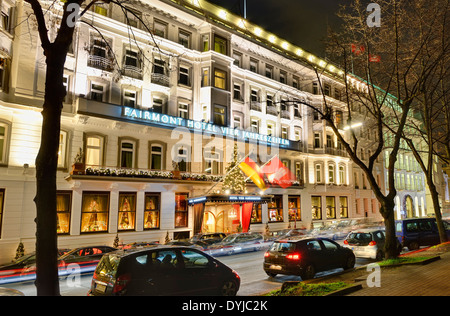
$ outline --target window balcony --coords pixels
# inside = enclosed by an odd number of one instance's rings
[[[169,87],[169,78],[167,75],[159,73],[152,73],[151,76],[151,82],[153,83],[167,87]]]
[[[104,57],[95,55],[89,55],[88,60],[88,66],[106,71],[111,71],[115,68],[114,67],[113,61],[109,58]]]
[[[250,105],[250,109],[252,110],[259,111],[261,112],[262,108],[261,103],[257,101],[251,101]]]
[[[288,119],[290,120],[291,118],[290,112],[287,110],[282,110],[281,113],[281,118]]]
[[[274,106],[267,106],[266,109],[266,113],[271,115],[278,116],[278,112],[276,107]]]
[[[136,79],[142,80],[143,76],[143,74],[142,69],[139,68],[134,66],[128,65],[124,65],[123,68],[123,75]]]

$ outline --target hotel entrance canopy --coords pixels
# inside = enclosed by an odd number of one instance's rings
[[[223,224],[223,232],[235,232],[238,226],[242,227],[242,232],[248,232],[254,204],[265,204],[271,202],[273,195],[241,195],[213,194],[211,195],[207,195],[195,197],[188,199],[188,205],[193,207],[194,213],[194,235],[208,229],[206,229],[204,223],[204,217],[205,213],[216,213],[215,215],[222,213],[222,220],[226,212],[230,218],[229,211],[233,216],[233,220],[227,225]],[[222,206],[228,209],[218,213],[217,212],[217,208]]]

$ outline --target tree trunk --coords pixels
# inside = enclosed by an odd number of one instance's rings
[[[442,216],[440,208],[438,193],[435,185],[432,179],[428,178],[433,176],[428,176],[427,174],[427,182],[430,192],[432,199],[434,210],[435,212],[436,222],[438,229],[440,241],[442,243],[447,242],[448,240],[445,228],[442,220]]]
[[[57,226],[56,193],[57,188],[56,181],[60,128],[60,123],[62,108],[62,101],[65,94],[65,90],[62,82],[65,58],[66,54],[63,54],[54,47],[46,52],[46,60],[47,68],[46,72],[45,95],[42,114],[43,119],[41,135],[41,145],[36,160],[36,196],[34,200],[36,205],[36,278],[37,296],[55,296],[60,295],[57,261],[58,256],[57,237]]]
[[[384,201],[381,207],[380,212],[384,218],[386,239],[385,242],[385,258],[390,259],[397,258],[399,254],[398,239],[397,241],[395,226],[394,203],[389,203],[389,201]]]

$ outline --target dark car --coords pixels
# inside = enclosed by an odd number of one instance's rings
[[[300,276],[304,280],[313,278],[317,272],[325,271],[338,268],[350,269],[354,267],[355,263],[355,256],[351,250],[343,247],[329,239],[321,238],[307,238],[298,240],[283,240],[275,241],[264,256],[264,262],[263,266],[264,270],[269,276],[274,277],[278,274],[295,275]]]
[[[226,236],[226,234],[224,233],[200,233],[202,234],[197,234],[193,236],[190,240],[190,242],[195,243],[210,245],[221,242]]]
[[[126,251],[120,250],[104,255],[98,265],[93,277],[90,290],[88,295],[102,296],[121,295],[119,296],[134,295],[216,295],[235,296],[240,286],[240,278],[237,273],[216,259],[196,249],[187,247],[160,245],[139,250],[135,249]]]
[[[440,243],[440,239],[438,230],[435,218],[417,218],[413,219],[408,219],[400,220],[396,221],[396,235],[403,248],[406,247],[410,250],[415,250],[422,246],[428,246],[435,245]],[[447,238],[450,238],[450,225],[447,221],[443,221],[444,227],[446,231]]]
[[[77,271],[81,273],[92,272],[94,271],[98,263],[104,254],[117,250],[117,249],[112,247],[106,246],[88,246],[76,248],[65,254],[59,258],[58,269],[59,267],[59,274],[60,276],[68,274],[73,273],[73,270],[66,268],[72,263],[72,267],[76,267]]]

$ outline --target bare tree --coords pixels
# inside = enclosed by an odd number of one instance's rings
[[[450,53],[450,46],[449,35],[445,31],[450,25],[449,15],[450,1],[425,1],[417,1],[411,18],[418,27],[418,33],[421,38],[430,37],[424,46],[424,50],[417,56],[422,66],[419,70],[424,68],[431,63],[437,65],[430,74],[427,79],[422,82],[420,92],[415,101],[416,110],[419,121],[410,120],[407,124],[407,128],[403,134],[404,138],[424,173],[432,200],[441,242],[447,242],[446,230],[443,223],[438,190],[435,183],[435,177],[438,177],[435,158],[440,157],[446,158],[446,151],[449,147],[449,123],[447,119],[449,104],[449,92],[448,81],[450,73],[449,59]],[[422,150],[423,146],[427,150]]]
[[[367,20],[367,7],[361,0],[357,0],[342,9],[340,16],[344,23],[343,31],[339,34],[330,31],[329,43],[329,52],[344,70],[343,80],[345,84],[344,98],[349,138],[345,138],[336,121],[336,109],[326,97],[322,83],[323,73],[316,67],[316,75],[323,98],[323,108],[312,107],[318,112],[331,128],[351,159],[364,173],[380,205],[380,212],[385,221],[386,232],[385,257],[393,258],[399,255],[398,243],[395,233],[395,222],[394,209],[397,192],[395,185],[395,166],[399,152],[404,149],[402,138],[407,122],[413,118],[413,105],[424,84],[433,74],[437,66],[438,55],[434,55],[426,64],[422,64],[419,56],[424,53],[424,47],[433,40],[431,34],[421,37],[417,37],[416,25],[411,25],[410,14],[414,11],[417,1],[392,0],[382,0],[377,2],[381,8],[381,25],[377,27],[369,27]],[[374,175],[374,164],[386,149],[388,153],[386,164],[387,172],[387,193]],[[363,138],[353,127],[356,122],[362,123],[366,133]],[[361,148],[371,150],[370,158],[362,159]],[[355,108],[363,107],[364,117],[359,117]],[[372,141],[365,140],[367,133],[372,135]]]
[[[98,29],[86,19],[80,19],[95,3],[102,3],[113,4],[121,9],[129,26],[130,17],[139,20],[143,29],[149,33],[149,42],[162,53],[154,40],[152,31],[143,19],[127,6],[124,5],[125,1],[104,0],[94,0],[90,1],[82,0],[68,0],[63,3],[61,18],[56,26],[58,30],[55,39],[51,41],[48,28],[45,13],[48,8],[44,9],[39,0],[25,0],[31,7],[36,18],[38,32],[46,64],[45,94],[42,115],[43,119],[41,134],[41,142],[36,161],[36,195],[34,199],[37,211],[36,220],[36,286],[38,295],[60,295],[57,262],[57,222],[56,199],[56,179],[61,116],[66,90],[63,83],[63,72],[67,54],[72,43],[76,22],[85,23],[98,32],[106,46],[110,46]],[[130,42],[136,43],[136,38],[132,28],[128,26]],[[118,75],[122,74],[119,63],[112,52]],[[145,58],[145,55],[139,47],[141,57]],[[169,54],[171,58],[178,56]],[[146,60],[150,66],[152,61]],[[111,47],[107,48],[112,51]]]

